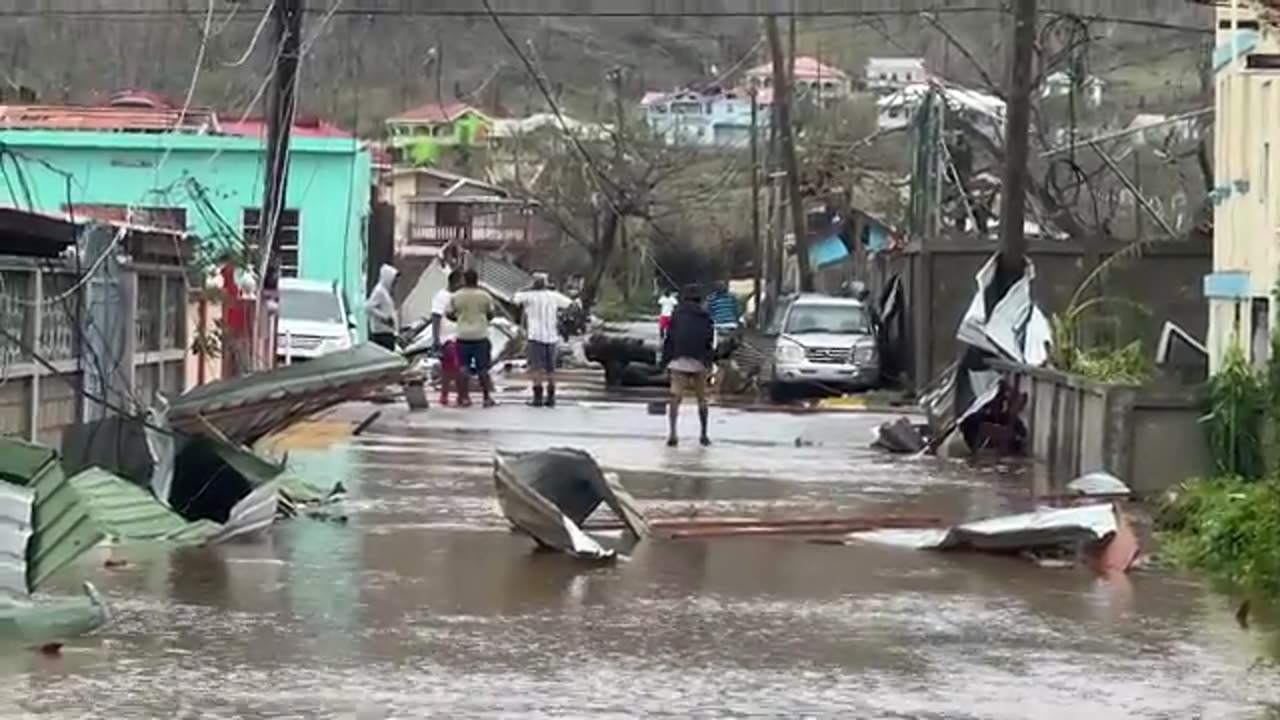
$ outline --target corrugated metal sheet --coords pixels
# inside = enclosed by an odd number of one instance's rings
[[[218,129],[216,116],[208,110],[188,110],[185,115],[179,110],[158,108],[93,107],[20,105],[0,106],[0,128],[13,129],[156,132],[183,130],[194,133],[212,132]]]
[[[174,401],[168,412],[169,426],[178,431],[199,435],[207,421],[233,442],[250,443],[295,421],[398,379],[409,365],[404,357],[369,343],[348,350],[323,356],[312,361],[280,367],[269,371],[250,374],[197,387]]]
[[[56,453],[48,447],[10,438],[0,438],[0,478],[34,493],[34,505],[30,522],[35,530],[29,548],[27,579],[30,590],[38,589],[48,577],[100,541],[101,537],[90,528],[84,527],[68,509],[74,506],[75,501],[66,485],[64,475]]]
[[[0,648],[13,647],[40,647],[48,643],[64,642],[92,631],[108,620],[108,612],[100,597],[91,584],[84,583],[85,595],[81,597],[44,599],[37,603],[23,601],[9,605],[0,604]]]
[[[203,544],[223,531],[220,525],[211,521],[189,522],[156,500],[154,496],[142,488],[103,470],[92,468],[69,479],[67,483],[73,490],[78,502],[77,512],[103,536],[132,541],[155,541],[189,545]]]
[[[519,267],[494,256],[479,254],[471,256],[469,264],[478,274],[480,286],[498,299],[508,303],[513,301],[515,293],[530,286],[533,279],[532,275]]]
[[[31,518],[35,494],[29,489],[5,482],[0,482],[0,604],[11,604],[22,600],[28,596],[26,553],[28,542],[32,532]]]

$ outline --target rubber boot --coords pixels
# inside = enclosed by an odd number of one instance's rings
[[[529,403],[530,406],[535,407],[543,407],[544,403],[543,386],[539,384],[534,384],[532,387],[532,398]]]
[[[545,406],[549,408],[554,408],[556,405],[556,386],[552,383],[548,383],[546,393]]]

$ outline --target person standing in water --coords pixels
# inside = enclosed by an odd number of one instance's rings
[[[399,320],[392,289],[399,272],[393,265],[385,264],[380,268],[378,281],[368,297],[365,305],[370,327],[370,341],[388,350],[394,351],[396,348],[397,334],[399,330]]]
[[[534,277],[531,289],[517,292],[513,300],[522,310],[523,320],[526,328],[528,369],[532,382],[532,399],[530,404],[535,407],[554,407],[556,403],[556,390],[554,373],[556,368],[559,336],[559,314],[570,307],[574,302],[564,295],[549,287],[547,277],[544,273],[537,273]]]
[[[714,329],[711,317],[703,306],[701,294],[696,287],[688,287],[681,291],[679,302],[672,314],[669,328],[663,344],[663,360],[670,374],[670,398],[668,408],[669,433],[667,443],[670,448],[679,444],[677,429],[682,396],[690,392],[697,398],[700,427],[700,442],[704,447],[711,444],[708,433],[709,408],[707,394],[708,375],[711,368],[714,351]]]
[[[493,301],[487,292],[479,287],[478,273],[473,269],[468,269],[463,274],[463,287],[452,294],[447,307],[446,316],[457,323],[457,334],[459,355],[461,366],[459,376],[459,406],[470,406],[468,372],[476,375],[481,387],[485,408],[496,404],[492,397],[492,383],[489,373],[491,361],[491,346],[489,338],[489,324],[495,313]]]

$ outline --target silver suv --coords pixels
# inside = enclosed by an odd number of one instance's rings
[[[771,396],[778,400],[784,399],[792,389],[802,386],[839,391],[862,390],[874,387],[880,382],[880,359],[872,315],[866,304],[859,299],[806,294],[791,298],[779,311],[769,333],[776,341],[769,375]]]

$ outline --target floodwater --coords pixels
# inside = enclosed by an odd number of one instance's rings
[[[86,577],[98,584],[116,615],[113,625],[66,648],[62,657],[0,656],[0,717],[203,718],[777,717],[784,718],[1263,718],[1280,704],[1276,670],[1264,659],[1271,634],[1236,627],[1228,602],[1193,582],[1166,573],[1140,572],[1122,584],[1105,585],[1082,571],[1040,569],[1018,560],[753,538],[643,543],[628,560],[602,568],[531,550],[531,543],[506,531],[492,496],[492,448],[586,447],[606,466],[616,470],[649,513],[659,514],[884,512],[940,514],[951,520],[991,515],[1018,504],[1022,482],[997,470],[883,456],[865,448],[872,427],[885,417],[868,414],[796,415],[721,411],[714,414],[715,447],[662,447],[662,418],[647,415],[643,405],[586,404],[549,411],[510,406],[468,411],[434,409],[412,418],[390,408],[368,434],[325,451],[294,451],[293,458],[309,473],[342,479],[350,491],[347,524],[301,518],[279,525],[261,542],[172,553],[123,549],[104,550],[61,578],[59,590],[70,592]],[[120,570],[101,567],[107,553],[130,560]]]

